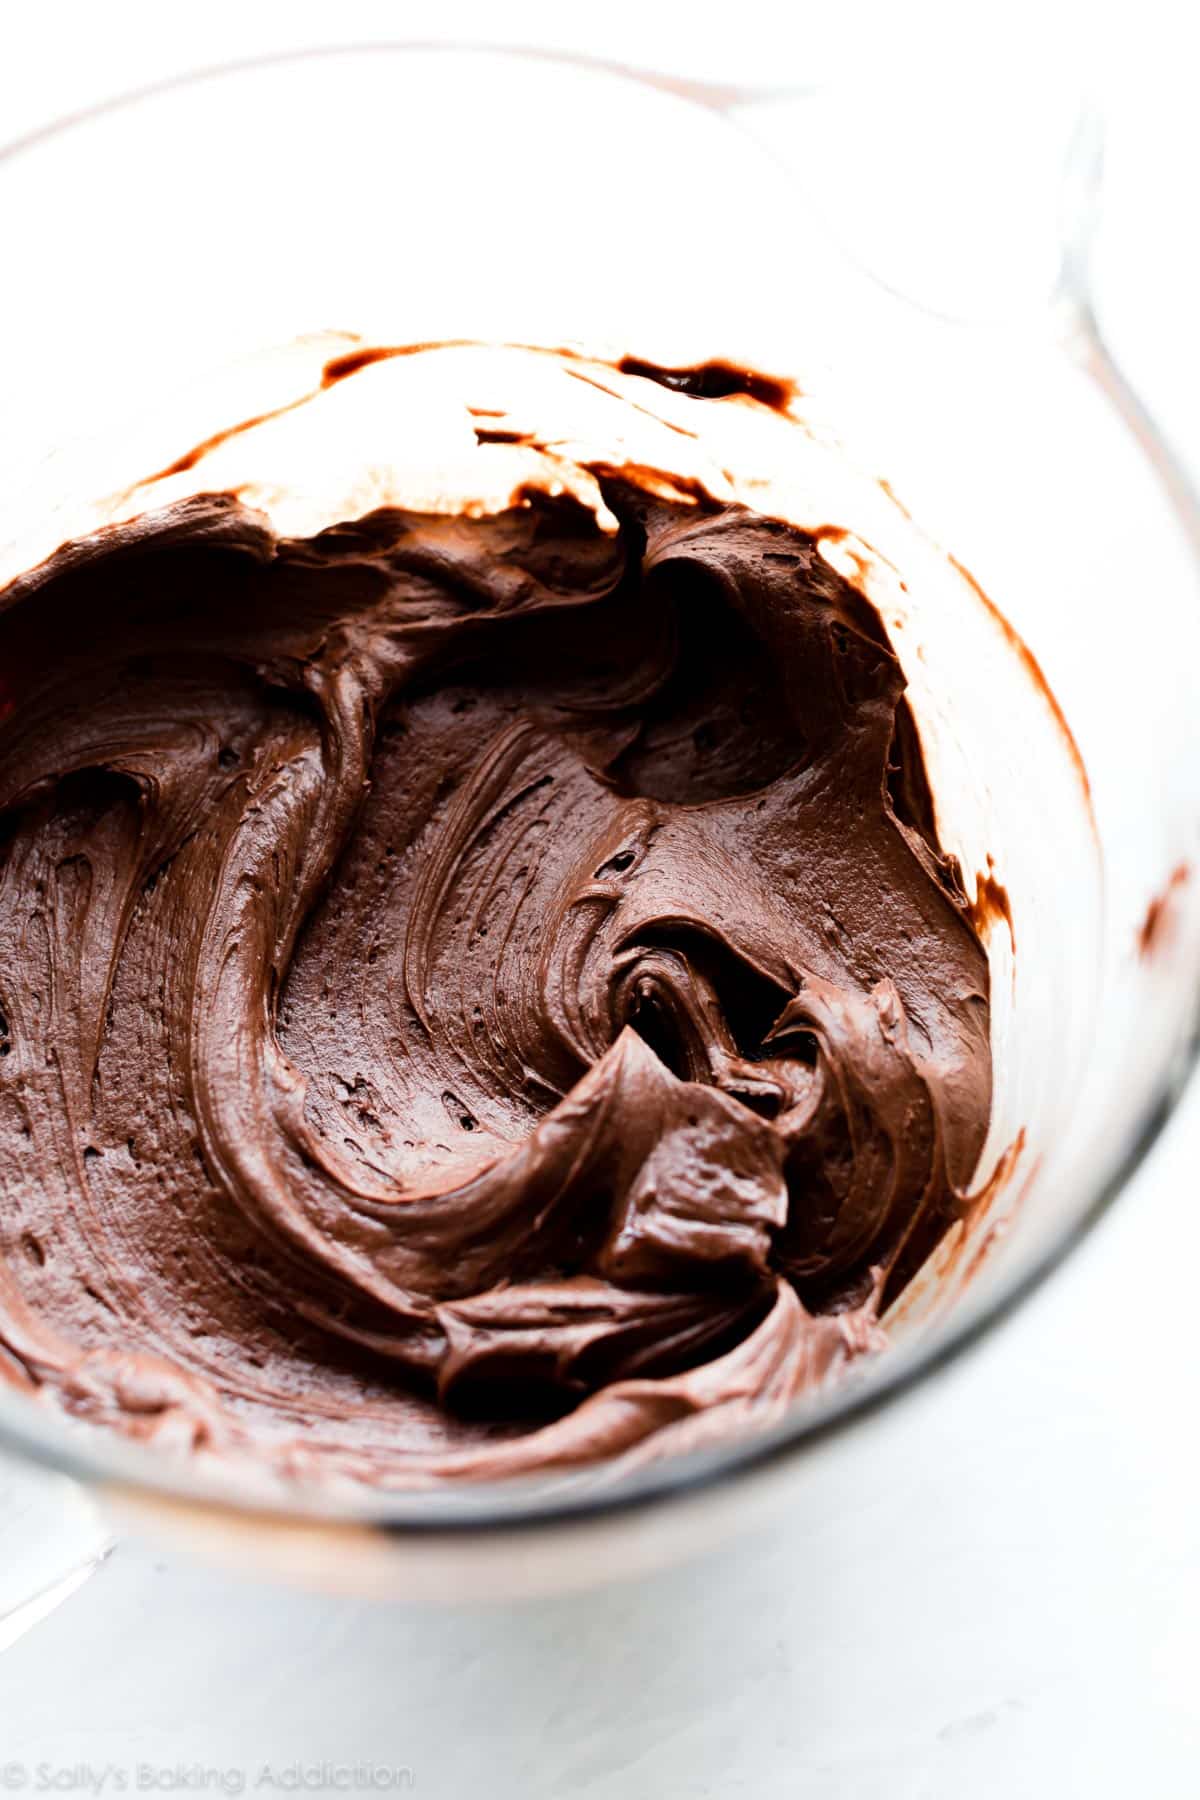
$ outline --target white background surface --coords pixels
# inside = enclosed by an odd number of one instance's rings
[[[941,1380],[928,1405],[914,1410],[910,1459],[876,1491],[853,1491],[815,1536],[777,1532],[632,1589],[478,1612],[375,1608],[257,1587],[124,1543],[83,1587],[0,1655],[0,1783],[86,1794],[108,1770],[105,1792],[138,1790],[142,1763],[186,1783],[200,1771],[230,1771],[256,1793],[263,1765],[365,1763],[411,1768],[417,1795],[655,1797],[744,1794],[759,1800],[1006,1800],[1019,1795],[1190,1797],[1200,1792],[1200,1454],[1196,1447],[1199,1092],[1195,1092],[1108,1222],[1016,1319]],[[1142,8],[1135,22],[1115,18],[1118,126],[1112,201],[1120,236],[1108,301],[1121,349],[1194,466],[1200,466],[1200,399],[1190,236],[1200,130],[1187,122],[1189,46],[1157,39]],[[101,96],[185,67],[287,44],[406,34],[422,26],[425,10],[381,5],[74,6],[0,11],[0,141]],[[604,9],[605,41],[639,30],[648,55],[671,53],[677,8]],[[762,68],[764,12],[749,5],[720,60]],[[0,1509],[0,1564],[11,1572],[28,1553],[30,1504]],[[835,65],[854,36],[843,18],[806,32],[804,53]],[[528,34],[587,42],[588,25],[527,7]],[[892,32],[911,10],[854,8],[854,31]],[[441,9],[439,28],[488,29],[485,8]],[[78,1554],[95,1549],[94,1532],[78,1521]]]

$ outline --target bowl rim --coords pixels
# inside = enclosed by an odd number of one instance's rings
[[[981,1302],[965,1306],[930,1338],[895,1346],[866,1373],[819,1397],[800,1398],[777,1423],[739,1438],[645,1463],[604,1484],[591,1469],[578,1475],[455,1483],[425,1489],[309,1488],[303,1484],[232,1490],[227,1481],[109,1431],[39,1409],[23,1392],[0,1382],[0,1447],[72,1479],[133,1490],[141,1500],[202,1505],[235,1518],[275,1518],[333,1528],[375,1525],[402,1536],[478,1535],[616,1517],[757,1475],[863,1424],[932,1377],[943,1373],[1018,1311],[1055,1273],[1107,1212],[1158,1141],[1200,1059],[1200,988],[1198,983],[1180,1023],[1179,1039],[1163,1080],[1128,1127],[1121,1149],[1083,1208],[1041,1246],[1029,1265],[997,1280]],[[0,146],[0,177],[22,156],[94,122],[184,88],[320,62],[424,53],[563,65],[664,94],[718,113],[746,98],[808,95],[832,84],[794,83],[785,88],[721,87],[590,55],[484,39],[416,36],[329,44],[229,59],[155,79],[35,127]],[[1200,570],[1200,493],[1115,363],[1084,293],[1060,327],[1059,350],[1075,356],[1149,463]]]

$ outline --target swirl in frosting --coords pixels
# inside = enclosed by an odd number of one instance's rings
[[[284,538],[230,494],[179,500],[139,532],[113,531],[4,596],[0,649],[7,713],[0,725],[0,1356],[9,1375],[70,1412],[167,1445],[254,1458],[278,1471],[399,1485],[543,1471],[679,1448],[771,1417],[884,1342],[878,1320],[956,1220],[985,1136],[990,1100],[988,968],[949,858],[942,857],[903,677],[877,612],[820,554],[813,534],[702,494],[665,498],[627,472],[597,472],[614,532],[569,493],[529,492],[487,517],[380,509],[307,538]]]

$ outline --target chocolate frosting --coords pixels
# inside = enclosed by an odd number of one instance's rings
[[[950,862],[942,856],[903,678],[878,614],[798,528],[713,499],[658,498],[632,476],[597,472],[615,533],[570,495],[529,492],[488,518],[383,510],[301,540],[282,537],[231,495],[195,497],[66,552],[3,595],[0,647],[7,711],[0,728],[0,1341],[9,1374],[71,1412],[165,1444],[251,1459],[281,1472],[399,1484],[541,1471],[676,1448],[768,1418],[885,1341],[877,1321],[957,1217],[986,1133],[990,1099],[987,964]]]

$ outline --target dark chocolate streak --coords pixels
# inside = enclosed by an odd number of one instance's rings
[[[665,367],[627,354],[616,365],[622,372],[651,380],[661,385],[698,398],[717,399],[744,395],[777,411],[785,412],[796,396],[796,385],[789,380],[721,361],[710,361],[685,367]]]
[[[575,501],[537,496],[489,520],[384,512],[305,541],[278,541],[231,497],[197,499],[59,558],[0,597],[0,666],[17,703],[0,726],[0,1366],[69,1411],[169,1445],[258,1458],[281,1472],[405,1484],[658,1454],[765,1419],[884,1341],[875,1320],[956,1218],[985,1134],[990,1098],[986,961],[934,835],[926,782],[898,668],[877,615],[797,530],[733,507],[667,503],[605,476],[620,533],[606,536]]]

